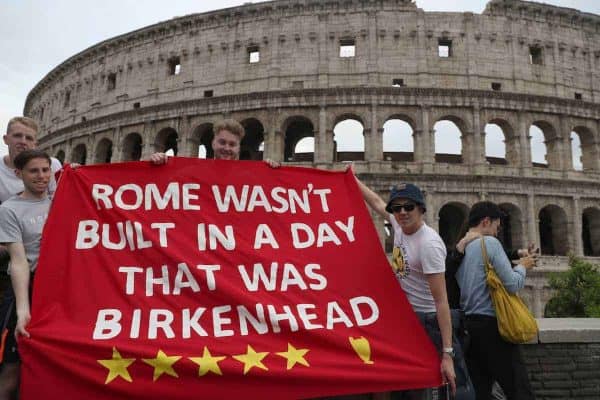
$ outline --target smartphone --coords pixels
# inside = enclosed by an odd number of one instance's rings
[[[449,383],[445,383],[444,385],[440,387],[439,396],[439,400],[451,400],[451,389]]]

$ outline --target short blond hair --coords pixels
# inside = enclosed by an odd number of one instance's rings
[[[216,136],[221,130],[226,130],[239,137],[240,141],[244,138],[245,134],[245,129],[240,123],[235,120],[231,119],[226,119],[218,122],[214,125],[213,130],[213,134]]]
[[[19,117],[14,117],[9,120],[6,131],[8,133],[12,125],[18,123],[23,125],[34,130],[37,133],[39,129],[38,125],[35,120],[31,118],[22,116],[17,116]]]

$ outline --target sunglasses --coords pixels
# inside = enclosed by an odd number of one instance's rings
[[[410,212],[414,210],[416,206],[416,204],[411,203],[408,203],[404,204],[395,204],[391,205],[391,209],[393,213],[398,213],[402,211],[403,209],[407,212]]]

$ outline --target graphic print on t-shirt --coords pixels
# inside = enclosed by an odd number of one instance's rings
[[[409,275],[410,271],[410,265],[407,258],[406,256],[405,258],[406,250],[402,244],[401,247],[394,246],[392,254],[392,267],[396,275],[399,279],[403,279]]]

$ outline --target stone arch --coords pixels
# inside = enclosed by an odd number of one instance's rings
[[[197,126],[193,131],[190,140],[193,144],[193,148],[191,154],[192,157],[203,158],[207,159],[214,158],[214,153],[212,147],[212,140],[214,136],[212,123],[204,123]]]
[[[154,144],[155,146],[155,150],[159,152],[164,152],[170,155],[178,155],[178,142],[179,136],[176,130],[173,128],[168,127],[160,130],[156,136]]]
[[[65,161],[65,151],[61,149],[59,149],[55,154],[55,158],[58,159],[61,163],[62,165]]]
[[[485,137],[486,159],[489,164],[506,165],[519,165],[519,139],[515,137],[514,130],[509,122],[502,118],[491,118],[484,127]],[[502,146],[499,151],[496,146]],[[501,139],[502,143],[498,143]]]
[[[73,163],[77,163],[83,165],[85,165],[87,161],[87,147],[84,143],[80,143],[73,148],[71,155],[71,162]]]
[[[362,118],[355,114],[343,114],[336,117],[333,130],[334,152],[334,161],[356,161],[365,159],[365,126]]]
[[[452,115],[444,115],[437,119],[433,126],[434,131],[435,157],[436,162],[451,163],[462,163],[466,161],[466,141],[467,125],[464,120],[459,117]]]
[[[134,132],[128,134],[123,140],[122,148],[123,153],[122,158],[123,161],[136,161],[141,159],[142,151],[142,136],[138,133]]]
[[[265,130],[263,125],[257,118],[247,118],[240,123],[245,128],[245,135],[241,143],[240,155],[240,159],[249,160],[263,160],[263,151],[261,148],[261,144],[264,149],[264,134]]]
[[[389,161],[396,161],[411,162],[415,160],[415,155],[414,130],[415,125],[413,120],[408,116],[399,114],[395,114],[384,120],[382,137],[383,159]]]
[[[542,208],[538,215],[541,253],[544,255],[557,255],[566,256],[569,250],[569,243],[568,220],[565,212],[561,207],[551,204]]]
[[[454,246],[456,242],[460,239],[459,235],[467,219],[469,208],[466,204],[459,202],[449,202],[440,208],[438,215],[439,219],[439,233],[447,247]]]
[[[311,153],[295,153],[296,146],[300,140],[306,137],[310,137],[314,138],[314,125],[307,117],[301,116],[294,116],[289,118],[283,123],[282,131],[284,134],[284,161],[314,161],[314,151]]]
[[[561,164],[560,159],[561,155],[559,149],[559,142],[556,129],[554,127],[551,123],[543,120],[536,120],[531,123],[529,130],[531,145],[531,153],[532,163],[534,167],[558,168]],[[539,145],[536,139],[539,135],[539,130],[541,132],[543,140],[543,146]],[[542,161],[541,153],[545,150],[544,161]]]
[[[575,126],[572,131],[578,135],[580,143],[581,155],[581,165],[583,171],[598,171],[600,168],[600,154],[592,130],[584,126]]]
[[[585,209],[584,210],[582,216],[582,239],[584,256],[596,257],[600,257],[600,208],[590,207]]]
[[[502,203],[498,205],[505,214],[505,216],[502,220],[502,224],[498,233],[498,237],[503,244],[505,248],[512,249],[517,249],[525,247],[523,242],[524,234],[523,230],[522,213],[517,205],[510,203]]]
[[[112,158],[113,152],[113,141],[107,138],[102,138],[96,145],[94,162],[95,164],[102,163],[110,163]]]

